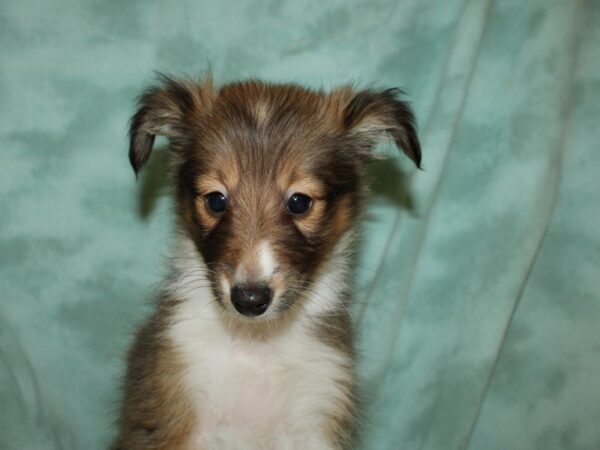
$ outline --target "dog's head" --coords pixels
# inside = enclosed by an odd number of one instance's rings
[[[411,109],[400,97],[398,89],[356,91],[346,87],[327,93],[308,90],[295,85],[278,85],[252,81],[230,84],[216,91],[210,82],[178,82],[164,77],[159,86],[149,89],[140,97],[138,110],[131,121],[129,157],[136,174],[148,160],[156,135],[168,136],[174,160],[176,205],[182,229],[193,241],[205,264],[215,298],[225,310],[235,315],[272,317],[292,307],[307,293],[320,270],[344,248],[360,210],[363,174],[375,143],[386,134],[419,166],[421,154]]]

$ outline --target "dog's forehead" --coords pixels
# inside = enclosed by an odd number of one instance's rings
[[[224,88],[217,98],[210,113],[205,116],[198,157],[203,159],[205,172],[216,173],[229,184],[255,180],[266,184],[289,185],[297,179],[316,178],[319,170],[328,158],[328,145],[335,138],[336,124],[325,96],[293,86],[286,87],[247,83]]]
[[[285,143],[298,145],[303,141],[311,141],[339,132],[341,125],[339,106],[344,100],[340,94],[326,94],[321,92],[308,90],[294,85],[273,85],[256,82],[247,82],[225,86],[220,91],[207,116],[208,128],[213,132],[220,133],[235,145],[243,144],[256,147],[269,146],[269,151],[281,150]]]
[[[219,153],[200,171],[196,175],[196,184],[199,192],[208,192],[212,190],[223,190],[229,192],[234,192],[238,195],[254,197],[294,193],[291,190],[309,193],[315,196],[325,196],[325,188],[318,165],[307,164],[302,158],[282,157],[272,157],[256,152],[241,151],[224,151]]]

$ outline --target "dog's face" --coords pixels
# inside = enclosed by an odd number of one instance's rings
[[[139,110],[132,119],[130,159],[135,170],[139,171],[149,157],[155,135],[168,135],[175,160],[176,201],[181,226],[193,241],[204,261],[215,298],[224,309],[236,316],[272,318],[301,303],[319,272],[339,252],[345,237],[351,233],[360,209],[363,173],[374,144],[382,134],[388,133],[416,164],[420,165],[420,149],[409,107],[399,99],[397,90],[355,92],[348,87],[329,93],[315,92],[292,85],[275,85],[252,81],[228,85],[215,92],[210,82],[180,83],[165,78],[161,86],[150,89],[140,98]]]

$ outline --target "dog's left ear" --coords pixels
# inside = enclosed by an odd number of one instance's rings
[[[393,138],[397,146],[415,163],[417,167],[421,169],[421,149],[416,129],[414,114],[408,103],[402,100],[403,90],[396,88],[382,90],[366,90],[355,93],[344,110],[343,125],[345,129],[363,141],[370,151],[373,146],[382,136],[387,135]]]

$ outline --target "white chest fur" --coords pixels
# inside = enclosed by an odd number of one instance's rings
[[[343,354],[321,343],[311,335],[307,326],[301,322],[294,324],[292,329],[272,340],[258,341],[245,341],[240,336],[232,337],[215,316],[213,320],[198,320],[199,309],[209,309],[217,305],[182,304],[179,313],[181,320],[174,323],[169,335],[181,353],[185,369],[184,382],[196,406],[198,428],[190,444],[190,449],[206,450],[295,449],[305,448],[318,449],[328,448],[323,435],[324,424],[341,393],[337,387],[337,382],[348,378],[348,361]],[[307,446],[309,437],[315,442]],[[185,320],[186,316],[194,320]]]
[[[197,288],[186,293],[174,312],[172,325],[168,332],[170,339],[180,354],[184,368],[184,384],[196,407],[197,427],[189,443],[189,450],[246,450],[331,449],[324,436],[327,419],[345,395],[340,383],[351,382],[350,363],[347,355],[319,341],[312,328],[310,318],[301,316],[282,332],[261,341],[241,334],[235,335],[223,324],[218,308],[207,289],[198,284]]]

